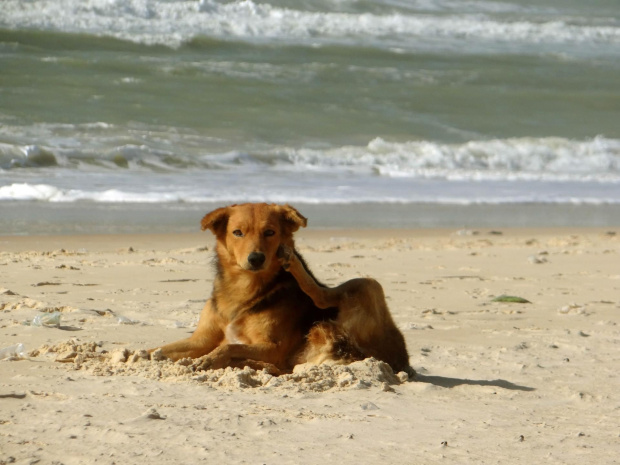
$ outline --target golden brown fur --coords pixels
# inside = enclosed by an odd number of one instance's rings
[[[372,356],[389,364],[395,371],[410,370],[404,338],[392,320],[380,285],[372,279],[355,279],[330,289],[317,282],[294,246],[293,233],[308,222],[296,209],[287,205],[245,204],[220,208],[206,215],[202,221],[202,230],[210,229],[216,237],[216,274],[212,294],[202,311],[197,329],[189,338],[161,347],[163,355],[174,360],[187,357],[198,359],[195,365],[201,368],[219,368],[230,366],[265,368],[274,373],[290,372],[295,365],[303,362],[320,363],[330,359],[348,362]]]

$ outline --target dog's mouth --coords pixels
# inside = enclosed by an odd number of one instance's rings
[[[265,268],[262,266],[258,267],[248,264],[247,265],[242,267],[244,270],[249,271],[255,273],[263,270]]]

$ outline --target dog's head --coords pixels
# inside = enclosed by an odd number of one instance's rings
[[[202,230],[209,230],[216,236],[218,244],[218,254],[221,260],[226,260],[229,265],[236,265],[243,270],[255,272],[279,269],[280,265],[276,256],[280,244],[293,247],[293,233],[300,228],[307,226],[307,219],[291,206],[260,203],[236,205],[220,208],[209,213],[201,220]]]

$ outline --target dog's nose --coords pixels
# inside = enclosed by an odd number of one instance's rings
[[[254,270],[259,269],[261,268],[265,261],[265,257],[264,253],[260,252],[253,252],[249,254],[248,258],[248,262]]]

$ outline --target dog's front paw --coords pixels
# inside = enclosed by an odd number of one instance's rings
[[[195,359],[191,365],[193,371],[203,371],[208,370],[213,368],[213,360],[210,356],[206,355],[199,358]]]
[[[154,361],[161,361],[167,359],[166,354],[165,356],[161,348],[157,348],[148,350],[150,357],[150,359]]]
[[[288,270],[290,266],[290,262],[293,255],[293,250],[289,247],[283,244],[281,244],[278,249],[277,253],[277,257],[282,266],[286,270]]]
[[[231,359],[227,349],[227,345],[219,347],[207,355],[205,355],[194,360],[191,366],[193,367],[194,371],[214,370],[224,368],[230,365]]]

